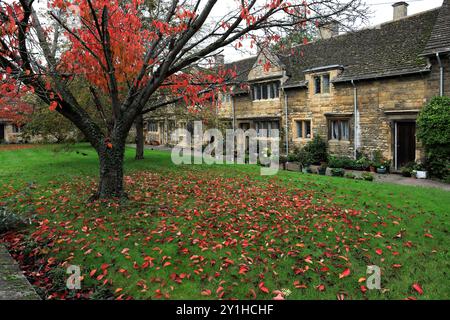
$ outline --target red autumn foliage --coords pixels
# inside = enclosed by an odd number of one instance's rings
[[[7,90],[33,93],[53,110],[65,117],[81,131],[99,155],[100,173],[108,172],[112,174],[100,174],[98,189],[91,199],[111,199],[124,197],[123,166],[125,139],[134,123],[145,114],[172,103],[183,101],[194,110],[193,106],[216,106],[215,99],[218,91],[227,91],[231,85],[241,85],[236,78],[236,70],[227,70],[223,67],[211,66],[211,59],[225,47],[232,45],[242,48],[246,39],[265,45],[281,39],[273,33],[281,28],[300,28],[325,16],[329,19],[345,16],[357,15],[361,2],[357,0],[351,0],[343,7],[339,1],[332,2],[321,0],[311,3],[301,0],[287,2],[283,0],[232,2],[233,8],[221,18],[214,17],[214,11],[218,6],[218,1],[192,2],[165,2],[152,8],[142,0],[119,1],[115,0],[49,0],[46,14],[36,13],[37,1],[0,1],[0,61],[1,81],[7,84]],[[92,110],[78,100],[70,85],[74,79],[82,79],[95,107],[95,117]],[[72,26],[66,21],[68,16],[75,17],[78,23]],[[319,6],[317,10],[310,10],[310,6]],[[320,7],[321,1],[326,5]]]

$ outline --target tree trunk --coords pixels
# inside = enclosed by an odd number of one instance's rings
[[[144,120],[142,115],[138,116],[135,122],[136,132],[136,160],[143,160],[144,158],[144,143],[145,145],[144,136]]]
[[[100,166],[100,179],[97,193],[90,200],[119,198],[126,198],[123,181],[123,171],[125,147],[125,142],[121,143],[114,143],[110,144],[108,143],[98,151]]]

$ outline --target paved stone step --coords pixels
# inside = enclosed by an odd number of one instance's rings
[[[36,292],[23,274],[18,265],[13,259],[4,246],[0,244],[0,300],[40,300],[40,298]]]

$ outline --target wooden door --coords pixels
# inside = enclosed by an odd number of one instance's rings
[[[397,125],[397,168],[401,168],[407,164],[416,160],[416,122],[398,122]]]
[[[5,136],[4,132],[5,128],[4,124],[0,124],[0,143],[4,141],[2,140],[4,140]]]

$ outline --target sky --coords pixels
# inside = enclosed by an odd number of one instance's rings
[[[398,2],[398,0],[362,0],[369,8],[371,12],[368,23],[366,27],[373,26],[393,20],[393,11],[392,4]],[[408,11],[408,15],[411,15],[442,6],[443,0],[404,0],[409,4]],[[230,62],[245,58],[250,56],[256,54],[256,48],[251,50],[249,45],[244,40],[244,49],[239,51],[238,51],[232,46],[225,48],[223,52],[226,62]],[[211,18],[214,22],[214,18],[220,19],[221,18],[230,11],[230,8],[236,8],[235,0],[220,0],[213,11]],[[45,9],[46,7],[47,0],[35,0],[39,6]]]
[[[393,20],[393,9],[392,4],[398,1],[392,0],[364,0],[371,12],[371,16],[369,18],[368,26],[374,26],[386,22]],[[443,0],[410,0],[405,2],[409,3],[408,11],[408,15],[412,15],[418,13],[435,8],[439,7],[443,4]],[[236,51],[234,48],[226,48],[224,52],[227,62],[229,62],[241,59],[247,57],[251,55],[251,53],[244,53]],[[227,0],[225,0],[220,6],[222,10],[226,10],[227,6]]]

